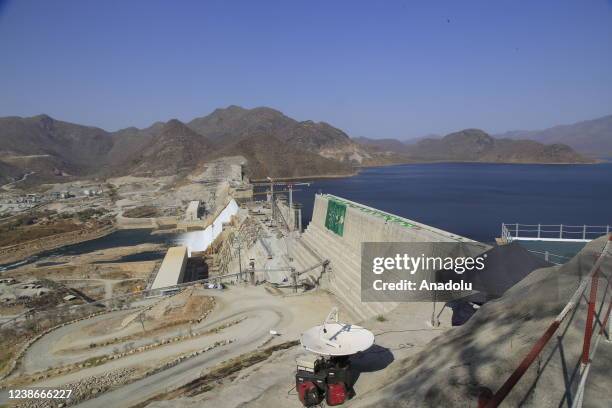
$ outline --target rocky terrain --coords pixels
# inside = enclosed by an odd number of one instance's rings
[[[418,142],[408,150],[408,156],[416,160],[498,162],[507,163],[589,163],[593,161],[580,155],[567,145],[561,144],[544,145],[538,142],[526,140],[496,139],[479,129],[468,129],[453,133],[439,139],[429,138]]]
[[[247,161],[246,172],[251,178],[280,177],[343,176],[354,174],[356,167],[439,160],[526,163],[584,163],[590,161],[563,144],[544,145],[535,141],[496,139],[479,130],[469,129],[454,133],[440,139],[426,138],[412,145],[392,139],[352,139],[343,131],[325,122],[297,121],[274,109],[262,107],[252,109],[230,106],[186,123],[173,119],[165,123],[159,121],[144,129],[132,127],[113,132],[58,120],[42,115],[27,118],[17,117],[0,118],[0,182],[5,184],[19,180],[21,187],[47,182],[63,182],[82,177],[102,177],[131,175],[152,176],[184,175],[197,170],[211,160],[231,156],[243,156]]]
[[[75,177],[115,176],[128,175],[152,176],[186,174],[200,167],[211,159],[240,154],[249,160],[248,173],[255,178],[268,176],[281,177],[327,175],[331,174],[346,175],[353,173],[353,166],[371,155],[342,131],[328,124],[309,121],[299,122],[269,108],[246,109],[230,106],[186,123],[173,119],[165,123],[158,122],[145,129],[128,128],[113,132],[56,120],[46,115],[41,115],[27,118],[15,117],[0,118],[0,168],[3,182],[11,182],[29,172],[28,183],[65,181]]]
[[[434,340],[419,354],[403,360],[387,373],[381,388],[355,402],[357,407],[416,407],[475,406],[481,387],[487,387],[495,392],[514,370],[569,300],[581,281],[588,273],[606,242],[605,236],[587,244],[583,250],[565,265],[536,270],[510,289],[498,300],[486,303],[467,323]],[[576,381],[584,333],[587,299],[583,296],[576,309],[561,325],[536,362],[532,365],[505,400],[503,406],[557,407],[570,405],[567,398],[571,391],[565,392],[566,384]],[[609,344],[599,348],[585,395],[584,407],[609,407],[610,389],[606,385],[607,372],[612,354]],[[612,270],[609,258],[600,267],[599,288],[604,288]],[[606,289],[598,292],[597,304],[607,304]]]
[[[524,130],[511,131],[498,135],[498,137],[517,139],[527,139],[537,141],[541,143],[563,143],[568,145],[580,153],[600,157],[612,156],[612,115],[608,115],[600,118],[578,122],[573,124],[555,126],[547,129],[530,131]]]
[[[396,139],[378,139],[358,138],[357,141],[368,148],[379,153],[395,154],[399,162],[421,162],[444,161],[469,162],[512,163],[591,163],[596,161],[576,152],[570,146],[561,143],[549,144],[544,144],[537,141],[494,137],[479,129],[467,129],[440,137],[428,137],[413,141],[404,142]]]

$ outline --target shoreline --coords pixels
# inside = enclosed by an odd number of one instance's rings
[[[381,168],[395,166],[426,164],[482,164],[505,165],[541,165],[545,166],[568,165],[595,165],[609,163],[611,162],[607,160],[599,160],[592,162],[579,163],[575,162],[504,162],[482,161],[439,160],[434,160],[430,161],[419,161],[371,165],[355,166],[356,171],[349,174],[337,174],[315,175],[311,175],[287,177],[276,177],[272,179],[275,181],[289,181],[308,180],[327,179],[348,178],[356,176],[364,169],[377,168]],[[251,183],[265,183],[270,180],[259,178],[250,180]]]
[[[346,174],[339,174],[317,175],[313,175],[286,177],[274,177],[273,180],[276,181],[290,181],[307,180],[326,179],[343,178],[347,178],[355,176],[359,174],[361,169],[366,167],[358,167],[356,171]],[[266,179],[251,179],[250,182],[253,183],[267,183],[270,181]]]
[[[514,165],[594,165],[608,163],[612,161],[606,160],[598,160],[589,162],[535,162],[529,161],[523,162],[517,161],[513,162],[507,161],[500,162],[494,161],[462,160],[441,160],[419,161],[409,161],[400,163],[396,163],[368,166],[359,166],[359,168],[367,168],[384,167],[404,165],[425,164],[471,164],[469,163],[479,164]]]
[[[73,231],[68,233],[49,236],[5,247],[0,248],[0,264],[4,265],[17,263],[44,252],[54,250],[65,246],[77,244],[101,238],[114,232],[118,229],[114,225],[112,226],[98,229],[89,233],[82,233],[82,231]],[[8,271],[0,271],[0,273],[4,273]]]

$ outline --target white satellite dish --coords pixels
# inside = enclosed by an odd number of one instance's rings
[[[366,350],[372,346],[374,342],[374,336],[372,332],[360,326],[338,322],[338,312],[337,308],[333,308],[322,325],[313,327],[302,334],[300,338],[300,342],[305,349],[316,354],[327,356],[345,356],[354,354]]]

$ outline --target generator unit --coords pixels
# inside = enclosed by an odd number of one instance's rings
[[[301,402],[306,408],[320,405],[324,400],[328,406],[335,406],[343,404],[353,393],[353,378],[350,365],[350,356],[368,349],[374,342],[374,336],[370,331],[362,327],[338,322],[338,310],[334,307],[322,325],[313,327],[301,335],[300,341],[304,349],[312,353],[297,360],[296,381],[296,391]]]
[[[352,391],[352,379],[349,359],[345,357],[333,357],[327,358],[310,355],[297,361],[296,380],[296,389],[300,400],[304,406],[309,407],[319,405],[324,399],[329,407],[342,404],[349,396]]]

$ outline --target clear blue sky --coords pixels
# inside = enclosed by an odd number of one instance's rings
[[[120,1],[0,0],[0,116],[13,115],[28,116],[44,112],[54,117],[113,130],[132,125],[141,127],[174,117],[185,121],[211,112],[215,108],[235,104],[246,107],[271,106],[299,120],[326,121],[356,136],[404,138],[477,126],[493,133],[513,129],[534,129],[612,114],[612,0],[540,1],[495,0],[407,1],[261,1]]]

